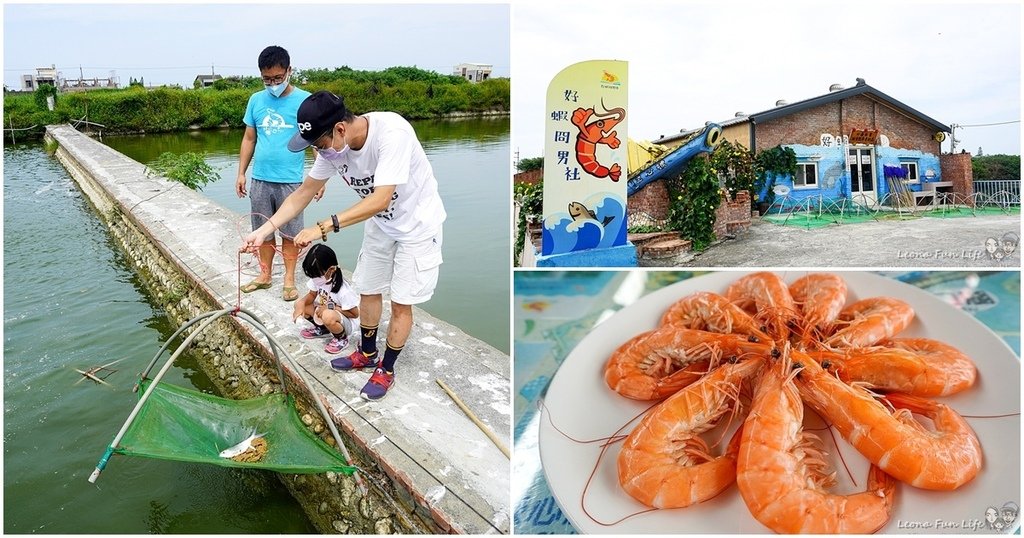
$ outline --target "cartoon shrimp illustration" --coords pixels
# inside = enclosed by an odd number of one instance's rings
[[[599,178],[611,177],[612,181],[618,181],[621,175],[621,167],[617,164],[613,164],[610,168],[602,165],[597,161],[596,154],[597,144],[604,144],[613,149],[618,148],[621,143],[613,129],[625,119],[626,112],[624,108],[614,108],[609,110],[601,103],[605,114],[597,115],[594,108],[578,108],[573,113],[571,122],[581,131],[577,134],[576,153],[576,158],[585,171],[589,174]]]

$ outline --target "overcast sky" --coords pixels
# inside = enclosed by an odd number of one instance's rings
[[[555,74],[572,63],[592,59],[616,59],[629,61],[629,138],[648,140],[733,117],[737,111],[753,113],[771,109],[780,98],[792,102],[825,94],[833,82],[852,87],[859,76],[873,87],[944,124],[973,125],[1017,121],[1006,125],[957,129],[958,147],[974,154],[981,145],[985,154],[1020,154],[1020,7],[1017,2],[981,5],[866,1],[850,2],[748,2],[629,4],[629,8],[613,13],[610,8],[588,8],[588,4],[557,2],[517,5],[513,8],[513,148],[523,158],[543,155],[546,87]],[[948,138],[942,150],[950,150]]]
[[[212,64],[217,74],[258,76],[257,59],[262,48],[274,44],[287,48],[295,68],[332,68],[347,65],[355,69],[377,70],[392,66],[414,66],[450,75],[454,66],[463,62],[493,64],[493,76],[509,76],[510,67],[509,7],[505,5],[349,5],[327,4],[302,5],[246,4],[130,4],[64,5],[4,4],[4,84],[20,90],[21,75],[55,64],[65,77],[79,77],[79,65],[86,78],[106,78],[113,69],[124,87],[130,79],[144,77],[146,84],[176,83],[189,88],[197,74],[209,74]]]

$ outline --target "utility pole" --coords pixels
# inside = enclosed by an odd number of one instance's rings
[[[950,140],[951,142],[951,148],[950,152],[951,154],[955,153],[956,144],[960,141],[956,137],[956,129],[961,126],[957,124],[950,124],[951,132]]]

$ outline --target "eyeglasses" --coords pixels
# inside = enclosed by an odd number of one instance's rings
[[[329,134],[331,134],[333,130],[333,126],[321,135],[315,139],[311,145],[311,148],[315,151],[321,151],[327,148],[321,148],[318,143],[325,137]]]
[[[287,70],[285,73],[272,77],[267,77],[265,76],[261,77],[263,82],[266,84],[275,85],[283,83],[286,79],[288,75]]]

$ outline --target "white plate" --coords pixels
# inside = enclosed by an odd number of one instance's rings
[[[554,426],[576,439],[606,438],[651,404],[622,398],[604,385],[603,366],[611,351],[636,334],[656,326],[664,310],[677,299],[695,291],[721,292],[744,272],[722,272],[686,280],[649,294],[604,321],[571,352],[553,378],[544,402],[554,427],[545,417],[540,422],[539,445],[542,464],[551,490],[562,510],[579,532],[629,534],[654,533],[763,533],[770,532],[751,516],[734,485],[715,498],[689,508],[655,511],[630,518],[613,525],[603,525],[588,517],[580,503],[585,486],[601,451],[598,443],[580,445],[555,430]],[[977,384],[966,392],[942,399],[963,415],[990,415],[1020,412],[1020,360],[1000,338],[968,314],[954,308],[925,291],[891,279],[867,273],[839,272],[848,283],[849,300],[884,295],[899,298],[914,306],[917,318],[901,336],[918,336],[939,339],[960,349],[975,359],[979,372]],[[1020,505],[1020,417],[990,419],[968,418],[983,445],[984,467],[975,479],[953,492],[924,491],[901,483],[896,491],[895,510],[883,533],[960,533],[993,532],[984,526],[987,507],[1001,508],[1008,500]],[[647,509],[622,491],[616,479],[616,460],[622,443],[609,446],[597,469],[585,499],[586,512],[605,524]],[[836,434],[838,447],[860,488],[854,486],[839,463],[836,448],[827,432],[820,432],[841,479],[833,492],[846,494],[863,489],[869,463]],[[789,283],[805,273],[780,273]],[[808,411],[806,427],[814,427],[815,413]],[[1019,529],[1020,516],[1006,531]]]

